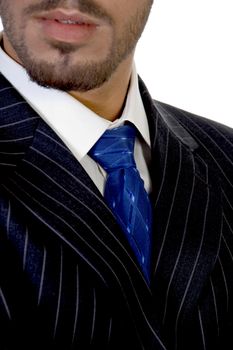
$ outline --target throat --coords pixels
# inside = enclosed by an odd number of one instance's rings
[[[88,108],[99,116],[109,121],[113,121],[121,117],[122,113],[124,109],[127,98],[129,88],[130,84],[130,79],[132,71],[132,60],[125,66],[124,68],[120,67],[117,72],[115,72],[111,79],[99,88],[85,92],[70,91],[69,94],[78,100]]]
[[[127,92],[124,96],[116,98],[116,96],[114,95],[107,96],[105,95],[100,97],[100,96],[96,97],[91,94],[91,96],[86,94],[78,94],[78,96],[76,92],[70,92],[70,95],[75,98],[89,109],[99,116],[105,119],[113,122],[113,121],[121,117],[127,98]]]

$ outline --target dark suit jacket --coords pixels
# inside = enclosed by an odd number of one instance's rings
[[[148,117],[152,147],[151,175],[153,183],[153,205],[154,217],[152,282],[148,287],[138,267],[135,259],[122,232],[93,182],[60,139],[26,102],[4,77],[0,75],[0,306],[0,349],[68,349],[187,350],[204,350],[231,349],[233,345],[232,335],[233,327],[233,130],[217,123],[151,99],[142,81],[140,81],[140,90]],[[230,346],[225,345],[229,338]]]

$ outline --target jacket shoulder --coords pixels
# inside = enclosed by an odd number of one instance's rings
[[[204,117],[171,105],[159,101],[153,100],[156,108],[163,119],[166,119],[167,124],[175,124],[180,125],[185,128],[187,132],[191,134],[198,144],[198,145],[210,150],[219,150],[220,153],[224,152],[228,155],[230,150],[233,150],[233,128],[232,128],[221,123]],[[232,153],[232,163],[233,161],[233,152]]]
[[[216,133],[223,133],[227,138],[231,139],[233,144],[233,128],[224,124],[196,114],[178,107],[160,101],[154,100],[155,107],[159,110],[166,114],[175,119],[185,127],[191,130],[195,133],[195,131],[199,130],[205,133],[211,129],[216,130]]]
[[[173,128],[175,134],[177,128],[179,129],[178,125],[185,129],[186,133],[188,133],[196,143],[197,147],[195,147],[194,152],[204,160],[208,164],[212,163],[214,169],[221,179],[222,183],[226,183],[230,186],[233,196],[233,128],[220,123],[184,110],[180,108],[158,101],[154,101],[155,107],[162,118],[166,121],[167,125],[170,124],[170,131]],[[175,128],[172,126],[175,125]]]

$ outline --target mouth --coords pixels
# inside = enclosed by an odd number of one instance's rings
[[[69,43],[73,43],[80,44],[84,42],[92,37],[96,31],[102,24],[100,21],[98,21],[80,13],[69,11],[58,10],[42,14],[36,18],[40,24],[43,35],[48,38],[55,40]]]
[[[55,19],[55,21],[62,24],[75,25],[89,25],[88,23],[82,22],[78,20],[66,19],[60,19],[62,20]],[[45,18],[44,20],[46,20]]]
[[[86,15],[84,15],[75,11],[55,10],[57,11],[51,11],[47,13],[41,15],[40,17],[45,20],[52,20],[63,23],[64,24],[83,24],[97,26],[100,24],[95,20]]]

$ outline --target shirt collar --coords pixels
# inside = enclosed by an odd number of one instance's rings
[[[141,134],[146,143],[150,146],[150,141],[148,124],[146,115],[139,90],[138,81],[135,64],[133,66],[131,79],[126,102],[121,118],[113,122],[111,122],[100,117],[66,92],[40,86],[36,83],[31,81],[25,69],[11,58],[0,48],[0,62],[1,72],[6,78],[18,91],[42,118],[59,136],[79,161],[84,157],[106,129],[118,126],[126,121],[133,123]]]

